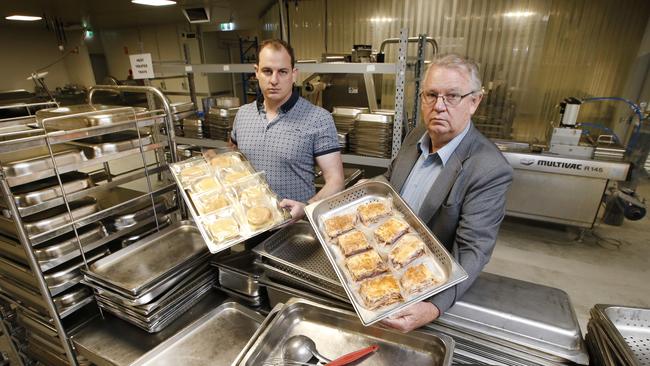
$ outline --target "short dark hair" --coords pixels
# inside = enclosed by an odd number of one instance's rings
[[[266,47],[270,47],[275,50],[278,51],[282,49],[286,50],[290,56],[291,60],[291,64],[292,70],[295,66],[295,58],[294,51],[291,45],[284,41],[280,39],[268,39],[263,41],[258,48],[257,55],[257,59],[256,64],[260,65],[259,64],[259,60],[261,51]]]

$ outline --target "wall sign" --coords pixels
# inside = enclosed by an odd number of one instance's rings
[[[153,67],[151,55],[150,53],[145,53],[141,54],[135,54],[129,55],[131,65],[131,69],[133,73],[133,79],[142,79],[153,78],[155,77]]]

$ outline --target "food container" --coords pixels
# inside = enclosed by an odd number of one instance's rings
[[[278,198],[270,189],[262,172],[256,173],[243,155],[237,152],[226,152],[211,158],[208,162],[202,156],[169,165],[182,196],[210,251],[216,253],[224,250],[244,240],[283,224],[290,219],[290,213],[279,207]]]
[[[43,109],[36,112],[36,118],[38,125],[49,131],[54,130],[72,130],[90,127],[109,125],[128,121],[132,121],[136,118],[145,118],[149,115],[146,109],[141,107],[132,107],[84,104],[54,108]],[[76,117],[69,115],[92,112],[94,113]],[[70,116],[65,118],[59,117]]]
[[[369,364],[378,365],[451,365],[454,348],[454,341],[450,336],[417,332],[403,333],[383,327],[363,327],[353,312],[341,309],[333,308],[312,301],[294,298],[288,301],[275,315],[273,319],[255,335],[243,352],[243,358],[235,365],[282,365],[286,364],[282,357],[282,347],[289,338],[295,335],[305,335],[313,340],[319,353],[328,358],[332,359],[374,344],[379,345],[379,350],[364,360]]]
[[[19,208],[33,206],[62,196],[62,192],[57,177],[52,177],[46,179],[30,183],[15,187],[12,190],[16,204]],[[60,176],[65,193],[69,194],[83,190],[90,187],[94,184],[88,174],[75,171],[73,172],[65,173]],[[4,201],[0,205],[5,206]]]
[[[86,157],[90,159],[98,158],[104,156],[134,149],[151,144],[152,140],[151,136],[144,132],[138,133],[134,131],[123,131],[121,132],[98,136],[72,141],[68,144],[82,148]]]
[[[467,274],[429,230],[423,222],[410,209],[390,185],[382,182],[369,181],[360,184],[331,197],[307,206],[305,212],[326,254],[363,324],[369,325],[396,313],[412,304],[426,299],[466,279]],[[379,254],[377,268],[388,267],[386,272],[380,274],[375,271],[367,280],[356,280],[352,277],[344,258],[339,248],[326,233],[325,222],[332,218],[350,215],[356,219],[356,211],[359,206],[375,202],[383,202],[392,206],[392,212],[402,224],[406,224],[408,230],[424,242],[424,252],[420,258],[426,258],[425,266],[431,271],[437,282],[427,287],[423,292],[407,293],[402,281],[403,272],[391,266],[385,256],[388,251],[392,251],[395,245],[391,243],[390,248],[385,248],[368,235],[367,231],[374,232],[378,225],[383,225],[388,218],[383,218],[377,223],[371,224],[367,227],[359,222],[354,227],[365,234],[371,246],[371,250],[376,250]],[[361,298],[362,286],[373,286],[378,279],[386,274],[394,276],[388,283],[397,291],[399,286],[399,294],[402,299],[391,304],[374,309]],[[406,270],[420,263],[412,262]],[[365,252],[357,255],[366,255]]]
[[[0,160],[4,174],[9,185],[13,187],[53,176],[55,175],[52,159],[47,148],[43,146],[25,150],[8,152],[0,154]],[[57,167],[60,171],[80,163],[88,159],[79,148],[66,144],[58,144],[51,147]]]
[[[247,250],[246,252],[234,254],[226,257],[213,260],[210,264],[218,269],[219,285],[223,288],[228,289],[249,297],[257,297],[261,295],[261,289],[259,283],[259,279],[263,273],[261,269],[255,265],[254,261],[255,255]]]

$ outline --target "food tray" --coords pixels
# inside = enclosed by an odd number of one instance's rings
[[[402,365],[407,359],[409,365],[451,365],[454,343],[451,337],[418,332],[404,333],[385,328],[375,327],[367,328],[361,325],[354,313],[346,310],[331,308],[309,300],[293,299],[286,303],[250,347],[246,350],[243,358],[238,365],[260,365],[282,359],[282,346],[288,338],[294,335],[305,335],[313,340],[318,351],[324,356],[332,359],[374,344],[379,345],[379,350],[360,363],[376,365]]]
[[[344,302],[335,300],[331,298],[305,291],[276,282],[266,276],[261,278],[261,282],[266,289],[269,300],[269,306],[273,307],[277,305],[286,303],[293,297],[309,300],[324,305],[344,309],[354,310],[349,301]]]
[[[160,220],[160,216],[166,213],[170,206],[167,200],[163,198],[155,200],[155,204],[153,207],[150,200],[145,201],[114,216],[109,219],[111,231],[120,231],[138,224],[140,222],[153,217],[154,215],[154,209]]]
[[[42,135],[46,132],[43,129],[33,128],[27,125],[14,125],[0,128],[0,141],[7,141],[22,138],[40,135]]]
[[[23,225],[29,237],[54,230],[70,223],[70,216],[65,205],[61,205],[49,210],[43,211],[23,218]],[[79,200],[69,203],[73,219],[79,219],[101,210],[95,198],[87,197]],[[14,221],[3,216],[0,216],[0,232],[11,237],[17,238],[17,228]]]
[[[632,363],[633,360],[638,365],[650,365],[650,352],[647,350],[650,345],[650,309],[598,304],[595,308],[600,313],[605,332],[618,346],[616,349],[620,350],[626,361]]]
[[[139,295],[146,288],[159,281],[166,276],[184,267],[192,260],[202,256],[206,253],[204,243],[195,226],[187,221],[182,221],[96,262],[89,269],[88,274],[125,291],[134,296]]]
[[[247,251],[226,257],[213,260],[210,264],[218,269],[218,277],[220,286],[227,289],[235,291],[249,297],[256,297],[260,296],[260,292],[259,279],[264,272],[254,264],[255,255]]]
[[[516,347],[528,353],[542,352],[558,362],[567,360],[580,364],[588,364],[588,358],[582,339],[580,327],[567,294],[558,289],[483,272],[472,286],[457,303],[436,321],[445,326],[497,343],[511,347]]]
[[[46,146],[41,147],[5,153],[0,154],[0,162],[7,181],[10,186],[14,186],[23,184],[45,178],[50,177],[55,175],[52,159]],[[88,160],[81,150],[66,144],[58,144],[51,146],[58,170]]]
[[[65,130],[67,131],[84,128],[109,125],[133,120],[135,115],[136,118],[147,118],[149,114],[144,107],[132,107],[101,105],[94,105],[84,104],[55,108],[43,109],[36,112],[36,118],[38,125],[49,131],[56,130]],[[71,116],[75,114],[81,113],[91,113],[81,116]]]
[[[228,167],[222,166],[214,166],[201,156],[170,165],[170,169],[178,186],[182,196],[195,222],[211,253],[218,253],[252,237],[287,223],[291,218],[288,211],[279,207],[278,198],[271,190],[267,183],[263,173],[255,173],[253,168],[241,153],[235,152],[226,152],[213,157],[227,163]],[[253,226],[247,218],[248,207],[259,206],[268,208],[269,218],[258,226]],[[229,220],[234,227],[234,231],[229,235],[215,235],[209,230],[209,226],[218,222],[224,222]],[[202,200],[218,196],[225,199],[227,204],[224,208],[212,210],[201,204]],[[206,179],[214,179],[214,187],[203,189],[200,184]],[[247,199],[246,193],[254,191],[259,193],[252,199]],[[234,174],[242,174],[241,179],[233,181],[228,180]],[[185,174],[189,169],[194,170],[198,173],[190,177]]]
[[[181,113],[189,111],[193,111],[195,108],[194,103],[190,102],[176,102],[170,104],[170,108],[172,113],[175,114]]]
[[[230,297],[230,298],[235,299],[242,303],[244,303],[248,306],[253,307],[260,307],[262,304],[262,295],[252,296],[245,295],[239,292],[214,284],[213,288],[224,293]]]
[[[40,293],[34,290],[21,285],[4,276],[0,276],[0,288],[13,298],[18,300],[26,306],[31,308],[44,315],[50,315]],[[59,314],[62,318],[69,315],[71,309],[83,302],[92,296],[89,288],[81,285],[78,285],[52,298],[52,299]]]
[[[42,180],[15,187],[11,189],[17,206],[22,208],[31,206],[42,203],[46,201],[61,197],[62,193],[57,177],[51,177]],[[88,174],[75,171],[60,175],[65,193],[69,194],[83,190],[90,187],[94,184]],[[5,206],[4,200],[0,205]]]
[[[165,215],[158,218],[158,227],[155,221],[145,225],[138,229],[133,232],[129,233],[129,236],[121,238],[121,247],[123,248],[135,243],[156,232],[165,228],[170,225],[171,219],[169,215]]]
[[[120,132],[77,140],[67,143],[82,148],[86,157],[92,159],[129,150],[138,148],[140,145],[145,146],[151,144],[152,140],[151,136],[143,132],[140,133],[140,138],[138,138],[138,133],[134,131],[124,131]]]
[[[228,302],[219,306],[191,324],[153,349],[136,361],[135,365],[144,366],[164,365],[229,366],[238,354],[258,328],[264,319],[261,315],[243,306],[233,302]]]
[[[78,243],[74,232],[70,232],[54,239],[41,244],[34,248],[34,255],[41,264],[48,261],[53,260],[70,253],[74,251],[78,251]],[[101,223],[93,223],[77,230],[82,247],[85,247],[103,238],[108,235],[104,227]]]
[[[314,292],[343,302],[350,302],[342,286],[328,286],[325,284],[317,283],[307,280],[300,271],[295,270],[290,273],[267,264],[263,263],[258,263],[264,270],[266,276],[272,279],[293,287],[297,287],[306,291]]]
[[[356,311],[364,325],[369,325],[396,313],[414,303],[425,300],[433,295],[459,283],[468,277],[466,272],[451,256],[444,247],[405,203],[389,184],[376,181],[367,181],[326,199],[309,205],[305,209],[306,214],[329,259]],[[433,260],[431,269],[437,272],[438,277],[442,277],[443,282],[421,293],[404,297],[407,301],[400,302],[374,310],[367,309],[357,294],[352,282],[349,278],[347,271],[340,262],[338,248],[331,244],[327,235],[324,230],[324,220],[340,214],[354,212],[354,207],[363,204],[378,201],[392,201],[393,211],[397,211],[426,245],[425,249],[431,252]]]

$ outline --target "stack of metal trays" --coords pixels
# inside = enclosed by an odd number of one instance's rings
[[[590,311],[591,317],[588,324],[588,331],[586,337],[586,341],[592,357],[592,365],[650,365],[650,309],[624,306],[596,304]]]
[[[437,321],[426,326],[426,328],[454,336],[458,348],[470,355],[486,358],[492,362],[510,365],[521,365],[538,364],[543,365],[576,363],[586,365],[589,361],[579,325],[567,294],[558,289],[486,273],[482,273],[473,285],[455,305],[441,316]]]
[[[318,294],[345,303],[349,300],[319,241],[310,224],[306,222],[299,222],[279,230],[252,250],[262,258],[259,264],[263,269],[266,276],[279,283]]]
[[[340,147],[344,152],[348,151],[350,133],[354,128],[356,116],[361,113],[368,113],[368,108],[356,107],[333,107],[332,115],[338,134]]]
[[[282,348],[286,341],[294,335],[305,335],[313,340],[319,353],[328,358],[333,359],[376,343],[380,350],[366,357],[364,363],[376,365],[450,365],[454,348],[454,340],[449,336],[417,332],[403,333],[383,327],[375,326],[363,327],[355,313],[347,310],[332,308],[319,303],[301,299],[291,299],[273,315],[269,317],[254,336],[233,365],[281,365],[294,364],[282,358]]]
[[[394,115],[381,113],[361,113],[356,116],[354,127],[350,134],[350,151],[355,154],[360,155],[382,158],[390,158],[392,149],[393,125]]]
[[[236,253],[223,257],[212,260],[211,265],[216,268],[218,275],[218,282],[215,287],[232,297],[238,299],[251,306],[256,307],[261,306],[264,295],[263,287],[260,284],[259,280],[263,274],[263,270],[254,264],[255,256],[251,251],[243,251],[245,252]]]
[[[110,232],[116,232],[127,229],[154,217],[154,211],[158,217],[159,224],[170,220],[167,215],[174,207],[173,199],[167,199],[167,197],[159,196],[154,200],[155,205],[152,205],[150,200],[144,201],[132,207],[130,207],[110,217],[106,221],[107,227]],[[155,222],[153,224],[155,227]]]
[[[151,350],[137,360],[136,364],[141,366],[170,365],[195,365],[230,366],[235,359],[260,326],[264,319],[261,315],[235,302],[227,302],[220,305]]]
[[[624,159],[625,152],[625,148],[623,146],[616,144],[609,144],[599,143],[596,147],[594,151],[594,158],[598,160],[621,161]]]
[[[235,117],[240,107],[211,107],[206,120],[206,127],[211,138],[224,141],[228,141],[233,127]]]
[[[42,135],[46,132],[43,129],[35,128],[28,126],[30,125],[20,124],[19,125],[0,127],[0,141],[5,141],[28,137],[33,136]]]
[[[189,138],[198,138],[196,139],[206,138],[210,137],[209,133],[206,128],[203,121],[199,118],[193,117],[191,118],[187,118],[183,119],[181,123],[183,132],[183,136]]]
[[[100,307],[120,318],[133,324],[151,333],[157,332],[163,329],[200,300],[212,288],[214,281],[214,274],[208,265],[209,252],[198,230],[191,222],[181,221],[94,263],[87,271],[83,270],[85,277],[83,282],[96,290],[96,298]]]
[[[190,118],[196,116],[196,109],[195,105],[191,102],[178,102],[170,104],[172,115],[172,119],[175,129],[175,133],[180,136],[184,136],[183,125],[183,119]]]

